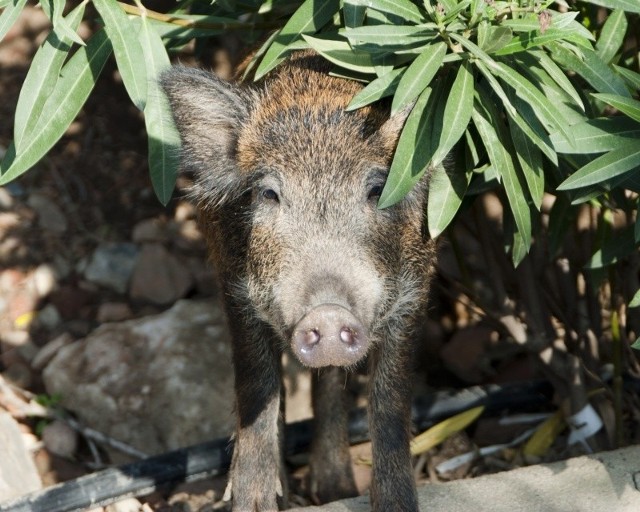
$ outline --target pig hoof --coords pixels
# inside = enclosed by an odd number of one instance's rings
[[[348,366],[356,363],[366,354],[368,346],[368,338],[365,327],[348,309],[336,304],[322,304],[309,311],[298,323],[294,329],[292,343],[292,347],[299,360],[305,365],[311,367],[336,366]]]

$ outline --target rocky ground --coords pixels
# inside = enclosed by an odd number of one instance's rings
[[[139,113],[131,106],[112,64],[108,65],[85,109],[53,151],[29,173],[0,190],[0,462],[9,460],[18,477],[0,492],[0,500],[66,480],[94,470],[229,434],[233,425],[228,335],[220,310],[212,271],[206,261],[203,239],[197,227],[192,206],[184,198],[185,178],[180,178],[174,198],[166,208],[155,199],[148,177],[144,125]],[[435,320],[428,323],[416,387],[420,391],[432,386],[455,386],[526,379],[534,375],[521,350],[502,340],[493,326],[479,325],[460,303],[434,309]],[[0,153],[11,142],[13,112],[31,55],[45,36],[48,22],[38,9],[30,8],[0,46]],[[521,464],[515,453],[486,458],[482,464],[466,464],[444,476],[435,470],[437,463],[477,446],[509,442],[523,429],[483,418],[472,435],[456,435],[440,449],[416,460],[416,474],[424,479],[461,477]],[[223,508],[224,477],[182,486],[106,507],[108,511],[160,510],[203,511]],[[307,418],[309,380],[290,363],[288,420]],[[306,504],[302,467],[294,476],[291,504]],[[359,489],[365,491],[370,471],[365,463],[356,465]],[[367,458],[366,445],[353,449],[356,456]],[[66,412],[65,418],[51,417],[51,409]],[[446,256],[445,267],[454,259]]]

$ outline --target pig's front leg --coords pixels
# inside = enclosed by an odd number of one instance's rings
[[[280,358],[271,339],[272,335],[266,328],[253,326],[249,328],[230,315],[230,325],[234,340],[234,358],[237,423],[233,458],[225,499],[233,498],[233,512],[274,512],[278,510],[278,496],[283,496],[283,488],[281,478],[281,445],[279,433],[280,399],[281,377]]]
[[[412,366],[410,344],[405,340],[384,340],[373,355],[369,402],[369,417],[373,456],[373,473],[371,491],[372,508],[374,512],[418,512],[418,507],[414,477],[412,472],[410,451],[411,375]]]
[[[343,369],[336,367],[321,368],[313,377],[312,397],[314,414],[314,433],[311,447],[310,468],[310,492],[315,501],[323,503],[357,495],[357,490],[354,479],[349,449],[348,428],[348,419],[346,403],[345,380],[345,373]]]

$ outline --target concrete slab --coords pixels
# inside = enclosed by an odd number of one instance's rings
[[[560,462],[533,466],[481,477],[439,484],[428,484],[418,487],[420,510],[427,512],[640,512],[640,445],[617,450],[579,457]],[[296,508],[289,512],[365,512],[371,510],[367,495],[318,507]]]

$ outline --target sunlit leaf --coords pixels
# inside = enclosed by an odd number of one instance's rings
[[[409,0],[352,0],[352,3],[358,5],[364,5],[372,9],[398,16],[410,22],[418,23],[422,21],[423,17],[416,5]]]
[[[626,142],[640,139],[640,125],[632,120],[622,116],[592,119],[572,126],[572,140],[568,141],[558,132],[550,134],[550,140],[555,150],[560,153],[575,154],[584,154],[601,153],[615,149]]]
[[[63,67],[55,89],[44,106],[39,121],[33,131],[33,136],[25,144],[20,153],[16,154],[14,145],[10,146],[0,166],[0,185],[10,181],[23,173],[40,160],[61,137],[83,106],[111,52],[111,44],[104,30],[99,30],[87,43],[86,47],[81,47]]]
[[[511,137],[519,164],[522,171],[535,207],[540,210],[544,193],[544,171],[541,153],[539,149],[522,130],[517,123],[509,122]]]
[[[635,0],[586,0],[584,1],[612,9],[621,9],[628,12],[640,13],[640,4]]]
[[[427,87],[441,66],[446,50],[446,44],[442,42],[432,45],[413,61],[401,78],[394,96],[392,107],[392,115],[400,110],[417,98],[420,93]]]
[[[473,102],[474,82],[473,73],[469,62],[463,62],[460,66],[456,77],[449,93],[444,111],[442,126],[442,130],[437,148],[432,158],[432,165],[439,165],[462,136],[467,128],[471,117],[471,113],[473,109]]]
[[[330,21],[335,13],[338,11],[340,2],[337,0],[328,0],[320,2],[313,0],[305,0],[291,17],[275,38],[269,48],[266,52],[255,73],[255,78],[259,79],[275,67],[287,57],[286,51],[288,46],[304,34],[312,34],[316,32]]]
[[[453,219],[461,204],[468,186],[471,175],[466,173],[460,166],[448,166],[440,165],[433,169],[429,182],[429,192],[427,204],[427,214],[429,233],[432,238],[436,238],[443,232]]]
[[[622,96],[609,94],[602,94],[592,93],[593,96],[617,109],[631,118],[639,122],[640,122],[640,101],[630,98]]]
[[[170,61],[165,48],[159,35],[149,27],[147,17],[142,17],[141,22],[141,28],[139,32],[140,44],[142,48],[149,82],[149,93],[144,111],[145,121],[149,144],[148,148],[149,152],[148,158],[151,178],[154,190],[161,203],[166,205],[170,199],[175,185],[179,163],[179,155],[180,139],[179,134],[173,122],[168,102],[159,85],[159,77],[161,72],[170,66]]]
[[[635,294],[631,301],[629,303],[628,307],[630,308],[634,308],[640,306],[640,290],[637,290]]]
[[[43,107],[55,88],[61,68],[68,55],[71,41],[59,35],[53,31],[46,39],[34,56],[22,86],[16,107],[14,130],[14,142],[17,153],[23,152],[25,140],[29,139],[35,126],[39,120]],[[67,15],[67,21],[70,28],[77,29],[83,16],[85,4],[81,4]]]
[[[139,27],[130,22],[129,18],[115,0],[92,0],[105,25],[105,29],[111,41],[117,65],[125,87],[134,105],[140,110],[144,110],[147,96],[147,81],[146,70],[143,53],[138,38]]]
[[[372,57],[369,53],[352,49],[346,41],[340,41],[303,35],[304,40],[317,52],[332,63],[353,71],[366,74],[375,74],[376,71]]]
[[[18,17],[22,11],[26,4],[26,0],[15,0],[8,4],[5,8],[0,16],[0,41],[2,41],[9,30],[14,24]]]
[[[542,423],[536,430],[532,436],[528,441],[523,448],[523,454],[527,456],[544,457],[547,453],[558,436],[567,427],[561,410],[559,410]]]
[[[416,455],[427,451],[441,443],[448,438],[464,429],[472,423],[481,415],[484,410],[484,406],[479,406],[460,413],[437,424],[415,437],[411,443],[411,454]]]
[[[391,71],[385,75],[377,78],[371,82],[354,97],[347,108],[347,110],[353,110],[369,104],[380,99],[394,94],[405,68],[399,68]]]
[[[626,16],[623,10],[614,10],[607,18],[602,28],[600,36],[596,44],[596,51],[600,58],[606,63],[611,62],[621,47],[623,43],[627,28],[627,21]]]
[[[428,143],[431,130],[431,118],[427,105],[434,105],[429,100],[432,93],[431,87],[427,87],[421,94],[408,117],[399,139],[387,180],[378,204],[378,208],[386,208],[402,200],[424,173],[430,160],[432,148]]]
[[[595,159],[588,164],[579,169],[558,186],[558,190],[566,190],[584,187],[602,182],[617,176],[634,171],[640,166],[640,145],[637,140],[629,140],[628,142],[622,143],[615,149]]]

